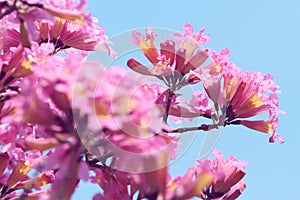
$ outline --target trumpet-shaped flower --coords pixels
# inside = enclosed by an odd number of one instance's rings
[[[215,157],[212,161],[208,158],[203,160],[197,160],[199,169],[206,169],[212,174],[213,180],[206,188],[202,193],[197,196],[203,199],[236,199],[246,187],[245,183],[242,180],[246,173],[245,170],[245,166],[247,163],[242,161],[238,161],[235,157],[231,156],[225,161],[223,156],[221,152],[215,149],[213,151]]]
[[[174,82],[178,81],[178,85],[183,79],[184,75],[188,73],[192,70],[196,69],[200,66],[208,59],[208,55],[206,51],[202,49],[196,49],[204,44],[208,43],[209,39],[208,40],[209,36],[203,34],[204,29],[197,33],[194,33],[191,24],[185,24],[183,28],[184,30],[184,36],[180,33],[175,33],[174,35],[176,42],[172,40],[168,39],[160,43],[160,49],[157,48],[155,42],[156,35],[151,28],[146,28],[146,36],[143,36],[140,32],[136,30],[132,32],[132,42],[141,48],[144,54],[152,64],[154,68],[149,69],[145,66],[134,59],[128,60],[127,65],[132,69],[137,72],[145,75],[149,75],[163,77],[168,77]]]
[[[243,72],[233,64],[227,61],[229,57],[229,50],[223,49],[220,54],[212,53],[213,55],[214,62],[209,64],[192,75],[196,76],[202,82],[206,92],[215,105],[216,112],[218,112],[216,121],[221,125],[240,124],[252,129],[273,135],[275,134],[275,131],[278,126],[278,115],[283,112],[278,109],[278,102],[277,89],[278,87],[273,80],[272,76],[269,74],[264,74],[257,72],[253,73],[249,72]],[[261,120],[253,119],[245,119],[257,116],[264,113],[268,113],[270,118]],[[284,141],[280,140],[281,144]]]
[[[7,19],[2,22],[3,26],[6,27],[3,31],[2,37],[5,38],[3,45],[4,49],[6,50],[21,43],[23,47],[30,47],[33,41],[40,43],[52,43],[55,47],[55,51],[54,53],[62,49],[70,48],[71,47],[87,51],[96,50],[103,50],[108,52],[112,56],[116,56],[115,52],[108,46],[109,42],[107,37],[104,33],[104,29],[96,25],[97,20],[88,13],[83,13],[87,3],[85,0],[73,2],[69,1],[64,2],[46,1],[33,3],[17,0],[14,5],[10,3],[7,4],[3,10],[9,10]],[[17,11],[16,15],[13,11]]]

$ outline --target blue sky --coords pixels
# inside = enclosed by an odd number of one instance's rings
[[[298,194],[298,190],[300,175],[298,171],[300,165],[299,124],[299,91],[300,71],[299,67],[300,49],[300,0],[272,1],[268,0],[264,1],[259,0],[245,1],[236,0],[218,1],[214,0],[206,1],[197,0],[173,1],[168,0],[162,1],[155,0],[149,1],[89,1],[88,10],[100,20],[100,25],[106,28],[106,33],[109,37],[131,29],[147,27],[160,27],[179,31],[184,23],[189,22],[198,30],[202,27],[206,27],[206,33],[211,34],[211,43],[206,46],[218,51],[226,46],[231,52],[231,61],[245,70],[252,71],[270,72],[279,86],[282,93],[280,97],[280,108],[289,113],[280,117],[280,125],[278,129],[285,141],[283,148],[278,144],[268,144],[268,135],[237,126],[225,128],[216,146],[220,150],[227,156],[234,155],[239,159],[249,162],[245,179],[247,187],[240,199],[295,199]],[[202,138],[201,133],[192,146],[172,167],[172,174],[183,174],[189,165],[193,165],[199,153]],[[96,193],[97,187],[84,184],[80,184],[82,188],[78,190],[72,199],[81,199]]]

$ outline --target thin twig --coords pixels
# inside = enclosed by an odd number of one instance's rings
[[[163,129],[164,132],[171,133],[182,133],[192,131],[200,130],[205,131],[209,131],[213,129],[217,129],[218,127],[218,125],[216,124],[209,124],[211,125],[206,124],[202,124],[202,125],[195,127],[187,127],[174,129],[170,131]]]
[[[8,15],[14,11],[15,9],[16,11],[16,8],[12,6],[13,7],[11,7],[5,11],[5,12],[0,15],[0,20],[7,15]]]

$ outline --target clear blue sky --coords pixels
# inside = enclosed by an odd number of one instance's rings
[[[248,161],[247,174],[245,179],[248,187],[240,198],[244,200],[253,199],[295,199],[299,196],[298,191],[300,176],[298,171],[300,164],[300,147],[299,143],[300,135],[298,128],[299,122],[299,97],[300,68],[299,64],[300,52],[300,0],[287,0],[283,1],[275,0],[256,0],[248,1],[232,0],[222,1],[212,0],[206,1],[196,0],[172,1],[168,0],[162,1],[155,0],[149,1],[120,1],[110,0],[108,1],[89,1],[90,4],[88,10],[101,21],[100,25],[106,28],[107,35],[111,36],[127,30],[149,26],[180,30],[185,22],[190,22],[198,31],[202,26],[206,27],[206,32],[211,35],[211,42],[207,47],[217,50],[226,47],[231,50],[231,61],[243,69],[250,71],[259,71],[272,73],[282,92],[280,96],[280,108],[288,112],[288,115],[280,116],[280,126],[278,130],[286,142],[282,148],[279,144],[269,144],[267,135],[241,127],[225,127],[216,147],[224,153],[226,157],[234,154],[238,159]],[[202,138],[200,136],[187,153],[179,159],[172,171],[175,174],[182,174],[189,165],[193,165],[198,153]],[[82,188],[72,197],[77,200],[92,196],[96,192],[97,187],[81,184]]]

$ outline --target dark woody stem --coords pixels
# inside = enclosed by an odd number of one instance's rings
[[[187,127],[174,129],[170,131],[163,129],[164,132],[171,133],[182,133],[192,131],[200,130],[205,131],[209,131],[213,129],[217,129],[219,125],[217,124],[213,124],[207,125],[209,124],[203,124],[197,127]]]
[[[10,7],[10,8],[5,11],[5,12],[0,14],[0,20],[7,15],[8,15],[14,11],[15,10],[17,9],[14,7]]]
[[[167,121],[168,117],[171,104],[172,98],[175,94],[169,89],[168,90],[168,97],[167,101],[166,110],[163,117],[163,122],[167,123]]]
[[[14,11],[18,11],[17,2],[21,2],[19,0],[15,0],[13,4],[14,5],[10,5],[6,2],[8,1],[0,2],[0,11],[5,7],[7,8],[4,13],[0,13],[0,19],[1,19],[7,15],[8,15]],[[34,4],[29,3],[26,1],[21,1],[22,4],[25,5],[32,7],[40,8],[43,9],[43,4],[39,3],[32,3]]]

